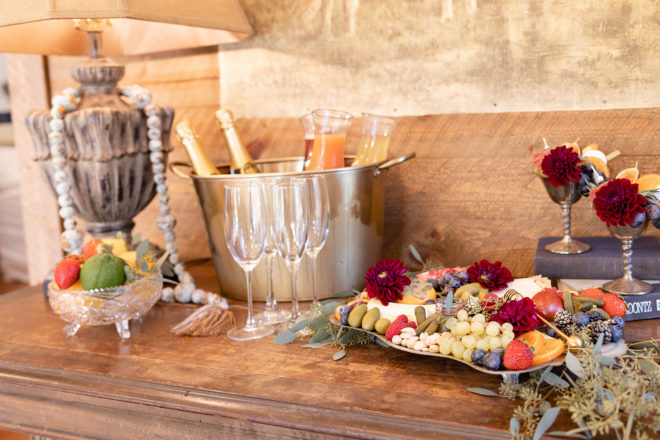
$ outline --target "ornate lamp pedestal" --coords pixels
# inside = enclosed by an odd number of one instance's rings
[[[124,66],[112,62],[104,58],[94,58],[71,70],[71,74],[80,84],[81,103],[76,110],[66,113],[63,132],[64,142],[65,171],[71,184],[70,194],[73,201],[73,207],[78,216],[88,222],[87,230],[95,236],[114,236],[119,231],[123,231],[128,238],[134,224],[132,219],[154,198],[156,185],[154,181],[150,157],[148,131],[144,113],[121,99],[117,89],[117,82],[124,76]],[[54,192],[56,185],[48,138],[52,116],[48,110],[32,111],[25,119],[35,147],[35,159],[42,163]],[[158,113],[161,120],[161,139],[165,154],[170,151],[169,136],[174,113],[171,108],[159,108]]]

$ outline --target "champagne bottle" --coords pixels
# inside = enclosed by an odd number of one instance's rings
[[[215,114],[218,124],[224,135],[229,152],[231,173],[234,174],[238,173],[253,174],[260,172],[254,163],[246,148],[239,137],[232,112],[227,109],[220,109]]]
[[[195,173],[199,176],[208,176],[221,174],[209,159],[201,145],[200,145],[198,137],[194,129],[188,120],[182,120],[175,128],[177,136],[184,147],[188,155]]]

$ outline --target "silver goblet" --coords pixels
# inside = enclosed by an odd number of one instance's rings
[[[548,194],[553,202],[561,205],[563,222],[564,235],[561,240],[549,244],[545,246],[546,251],[557,254],[579,254],[590,250],[590,245],[576,240],[573,240],[571,236],[571,206],[578,201],[581,196],[578,190],[578,182],[570,182],[565,185],[556,187],[549,184],[547,177],[540,177]]]
[[[622,295],[643,295],[651,292],[655,288],[650,284],[633,278],[632,273],[632,241],[643,234],[648,224],[648,218],[638,227],[632,227],[631,225],[621,226],[614,225],[607,227],[611,235],[621,240],[623,252],[623,277],[606,283],[601,287],[610,292]]]

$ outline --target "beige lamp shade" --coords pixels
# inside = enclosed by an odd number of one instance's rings
[[[74,27],[72,19],[97,18],[109,18],[112,22],[112,29],[103,33],[103,53],[108,56],[133,55],[223,44],[239,41],[251,35],[253,31],[238,0],[28,0],[0,0],[0,52],[33,53],[53,55],[89,55],[87,34]]]

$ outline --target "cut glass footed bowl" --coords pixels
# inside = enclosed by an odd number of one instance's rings
[[[62,331],[68,336],[74,336],[82,326],[93,326],[115,324],[117,331],[122,339],[131,338],[128,321],[138,318],[147,312],[160,298],[162,290],[162,281],[152,278],[144,278],[116,287],[86,291],[82,290],[60,290],[53,280],[48,286],[48,300],[53,311],[69,324]]]

